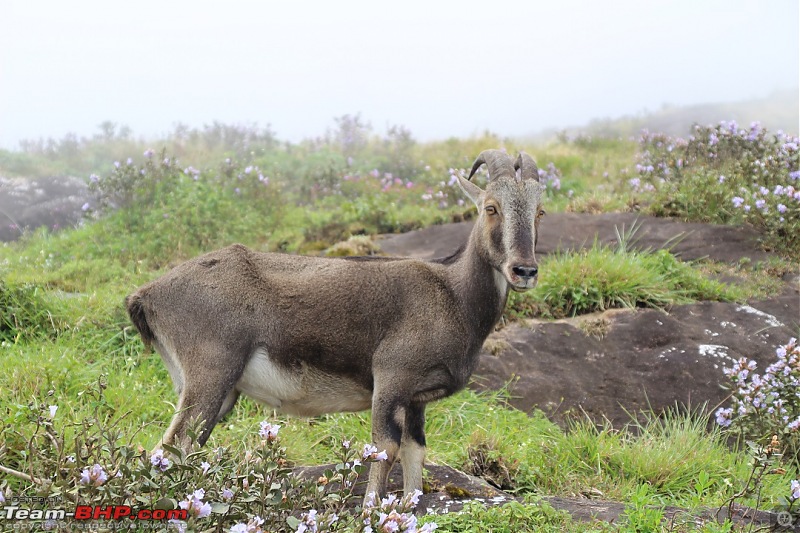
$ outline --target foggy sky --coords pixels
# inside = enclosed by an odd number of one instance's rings
[[[800,61],[798,0],[681,0],[666,2],[573,0],[469,2],[402,1],[233,1],[140,0],[132,2],[4,0],[0,12],[0,147],[15,149],[20,138],[61,137],[68,132],[90,137],[105,119],[130,126],[137,136],[152,137],[168,133],[177,121],[196,128],[211,122],[270,124],[280,139],[293,140],[323,134],[337,116],[360,113],[379,132],[394,124],[404,125],[421,140],[471,135],[489,129],[502,135],[522,135],[548,128],[582,124],[593,118],[611,117],[658,109],[663,104],[726,102],[767,96],[772,90],[797,87]]]

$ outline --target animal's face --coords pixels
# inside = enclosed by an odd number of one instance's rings
[[[545,213],[542,204],[545,187],[538,182],[538,171],[531,157],[523,154],[514,164],[506,154],[493,150],[482,153],[472,171],[485,161],[490,169],[490,180],[485,191],[464,177],[459,179],[461,187],[477,206],[479,213],[477,224],[480,230],[481,244],[480,248],[488,261],[506,280],[514,291],[524,291],[535,287],[538,279],[538,265],[535,254],[535,249],[538,239],[539,221]],[[484,153],[488,160],[484,161]]]
[[[489,261],[506,279],[512,289],[522,291],[535,287],[538,279],[538,265],[535,254],[535,249],[538,239],[539,222],[543,215],[542,200],[544,186],[533,180],[520,180],[513,178],[501,178],[489,183],[479,206],[479,222],[482,226]]]

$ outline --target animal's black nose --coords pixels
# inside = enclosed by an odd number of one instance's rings
[[[516,275],[522,278],[531,278],[537,275],[538,271],[538,266],[512,266],[512,272]]]

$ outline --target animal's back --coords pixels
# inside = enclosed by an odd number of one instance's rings
[[[173,345],[188,345],[207,335],[212,335],[249,353],[260,346],[265,347],[273,358],[288,365],[301,359],[331,372],[352,372],[352,367],[360,366],[364,380],[371,369],[371,357],[382,340],[401,322],[411,336],[434,335],[438,324],[419,322],[415,328],[407,328],[423,317],[422,308],[438,307],[435,315],[448,322],[458,321],[452,315],[455,304],[439,273],[441,266],[415,260],[357,261],[340,258],[324,258],[257,252],[236,244],[189,260],[141,288],[128,298],[128,312],[146,342],[163,331],[169,331]]]

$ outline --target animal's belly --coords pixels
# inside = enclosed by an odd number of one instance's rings
[[[243,394],[284,413],[302,416],[315,416],[327,413],[364,410],[371,408],[372,392],[338,375],[326,374],[304,364],[296,370],[288,370],[273,362],[265,350],[259,349],[254,353],[246,367],[242,376],[236,384],[236,389]]]

